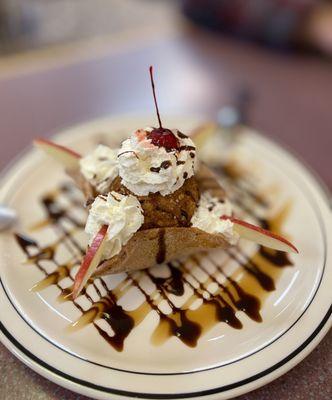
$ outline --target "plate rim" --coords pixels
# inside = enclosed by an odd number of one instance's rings
[[[250,353],[240,358],[233,360],[221,365],[216,365],[209,367],[196,369],[191,371],[175,372],[168,373],[164,372],[154,372],[138,371],[109,366],[81,357],[74,353],[64,349],[59,345],[53,342],[45,335],[39,332],[37,328],[30,323],[16,306],[14,300],[8,291],[7,287],[0,276],[0,285],[12,308],[28,327],[44,340],[59,350],[79,360],[102,368],[134,375],[157,376],[167,376],[190,375],[205,372],[222,368],[242,361],[262,351],[276,342],[288,333],[301,319],[306,313],[310,306],[314,301],[323,280],[326,267],[327,253],[327,238],[326,231],[318,205],[313,196],[310,196],[310,203],[319,223],[325,246],[324,253],[323,268],[316,288],[309,302],[294,322],[283,332],[265,345]],[[300,190],[306,191],[310,195],[310,189],[307,185]]]
[[[321,321],[308,338],[295,350],[285,358],[269,368],[241,381],[220,387],[202,391],[190,392],[175,394],[143,393],[114,389],[105,387],[103,392],[110,393],[121,396],[130,396],[142,398],[170,399],[171,398],[194,398],[211,395],[232,390],[241,387],[243,388],[243,393],[248,391],[247,385],[256,383],[250,390],[261,386],[275,379],[290,369],[310,353],[313,349],[323,338],[332,324],[332,303]],[[0,318],[0,338],[6,337],[3,342],[5,346],[27,365],[45,377],[61,385],[73,390],[72,384],[77,385],[83,389],[89,387],[94,391],[100,392],[102,387],[70,376],[39,359],[16,340],[2,323]],[[319,190],[319,194],[326,204],[327,208],[331,211],[331,207],[327,189],[324,184],[313,170],[309,167],[295,154],[286,147],[270,138],[264,136],[256,132],[249,133],[255,135],[276,147],[281,151],[289,155],[290,158],[298,163],[312,179],[316,183]],[[2,172],[0,175],[0,180],[4,181],[18,162],[23,158],[29,156],[30,147],[17,155]],[[105,120],[109,121],[115,119],[111,117],[99,119],[72,126],[62,131],[56,136],[60,138],[63,133],[69,130],[82,128],[94,123]],[[289,330],[307,310],[314,298],[319,288],[318,284],[315,294],[306,308],[300,316],[283,334],[287,333]],[[219,366],[197,371],[187,373],[201,372],[217,368]],[[128,114],[116,116],[116,118],[128,118]],[[74,390],[86,395],[86,391],[78,390]],[[15,348],[14,349],[6,342],[6,338]],[[72,383],[68,386],[62,380],[68,383],[68,379]],[[163,373],[153,374],[151,375],[168,375]],[[323,279],[324,271],[323,272],[320,281]],[[3,331],[8,333],[10,339]],[[130,372],[123,370],[119,369],[122,372]],[[172,375],[180,375],[177,373],[173,374]],[[26,356],[18,353],[21,352]],[[147,375],[144,371],[142,374]],[[263,382],[259,382],[262,378]],[[279,369],[284,366],[282,370]]]

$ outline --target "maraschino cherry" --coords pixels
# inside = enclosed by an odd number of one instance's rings
[[[179,150],[179,142],[177,138],[170,129],[164,128],[162,126],[160,115],[156,98],[154,81],[153,76],[153,68],[154,67],[150,66],[149,71],[150,71],[150,75],[153,94],[155,106],[159,124],[159,128],[153,128],[153,130],[147,134],[147,138],[151,140],[154,145],[160,147],[165,147],[166,151]]]

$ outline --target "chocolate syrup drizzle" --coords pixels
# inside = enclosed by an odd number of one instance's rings
[[[259,247],[255,254],[248,254],[240,248],[232,248],[226,251],[222,261],[207,252],[193,256],[181,261],[175,261],[156,269],[128,273],[125,277],[115,288],[109,289],[106,278],[99,278],[89,281],[81,296],[76,300],[72,300],[71,295],[74,275],[85,251],[77,236],[83,231],[86,217],[80,192],[70,184],[60,186],[54,193],[46,195],[40,200],[48,218],[33,229],[40,230],[52,227],[58,238],[49,246],[42,246],[30,237],[19,234],[15,235],[18,244],[25,253],[29,261],[37,267],[46,276],[31,289],[38,292],[54,284],[59,290],[58,301],[71,301],[82,313],[81,317],[71,325],[71,330],[81,329],[88,324],[93,324],[100,336],[105,340],[117,351],[122,351],[126,339],[151,311],[159,315],[159,323],[151,337],[152,344],[161,345],[171,337],[175,336],[189,347],[195,347],[200,337],[218,324],[224,323],[235,329],[244,328],[240,318],[240,311],[253,321],[261,322],[261,304],[270,291],[275,290],[275,283],[283,268],[292,264],[287,254]],[[225,168],[217,171],[222,174],[226,190],[232,202],[238,206],[245,215],[249,215],[265,228],[282,226],[282,217],[276,216],[277,220],[262,219],[257,216],[255,210],[258,206],[267,216],[270,207],[267,200],[255,194],[255,188],[244,188],[241,182],[241,177],[231,176]],[[117,303],[133,287],[146,299],[134,310],[128,311]],[[159,264],[164,263],[166,248],[164,230],[159,231],[159,250],[155,261]],[[58,259],[63,250],[60,246],[65,246],[70,255],[66,263],[59,263]],[[149,280],[154,288],[152,293],[147,293],[142,284],[143,278]],[[225,273],[228,263],[236,264],[235,272],[231,275]],[[166,277],[161,277],[156,274],[159,268],[166,268],[167,272]],[[182,306],[175,306],[173,298],[184,298]],[[170,312],[162,312],[159,305],[165,301]],[[114,333],[109,334],[104,327],[105,322]],[[82,307],[82,299],[88,302],[89,306]],[[244,199],[249,197],[251,201],[249,206]],[[206,190],[209,186],[209,182],[205,182]],[[64,277],[68,283],[63,286]],[[80,211],[82,219],[77,218]],[[197,276],[197,270],[203,278]],[[196,308],[191,307],[195,302]]]
[[[157,254],[156,259],[157,264],[162,264],[165,260],[166,252],[165,233],[165,229],[160,229],[159,232],[158,243],[159,249]]]

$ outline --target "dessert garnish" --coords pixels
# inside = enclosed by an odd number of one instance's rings
[[[84,157],[73,151],[44,139],[35,140],[36,145],[61,162],[84,194],[89,208],[89,213],[85,230],[89,237],[89,245],[74,282],[73,291],[74,299],[78,296],[91,276],[98,276],[125,271],[139,270],[213,248],[227,248],[237,244],[239,238],[244,238],[276,250],[291,252],[298,252],[295,246],[283,237],[234,217],[232,206],[213,172],[203,164],[198,164],[195,144],[189,137],[176,129],[169,129],[162,126],[155,91],[152,66],[149,68],[155,106],[159,124],[159,128],[151,127],[136,130],[118,149],[111,149],[106,146],[99,146],[91,153]]]
[[[163,128],[161,120],[157,101],[156,97],[154,80],[153,75],[153,66],[150,66],[149,69],[152,88],[153,95],[159,126],[158,128],[154,128],[147,134],[147,138],[151,140],[152,144],[159,147],[164,147],[167,151],[178,150],[179,148],[179,141],[172,131],[169,129]]]

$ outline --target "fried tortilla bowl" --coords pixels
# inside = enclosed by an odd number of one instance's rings
[[[108,225],[103,225],[88,248],[79,270],[75,278],[73,293],[74,298],[78,296],[90,277],[148,268],[157,264],[167,262],[205,250],[217,248],[226,249],[232,245],[223,234],[210,234],[197,228],[187,227],[167,227],[138,230],[117,255],[107,260],[102,259],[103,249],[107,240]],[[86,204],[90,205],[98,194],[92,185],[81,174],[79,161],[81,157],[78,153],[52,142],[42,139],[36,139],[35,144],[49,155],[61,163],[65,168],[68,174],[75,182],[85,196]],[[229,219],[233,224],[233,229],[240,237],[279,251],[298,253],[296,247],[286,239],[262,228],[230,216],[222,216],[221,219]],[[200,164],[199,170],[195,173],[195,177],[200,193],[210,192],[212,196],[221,200],[225,200],[225,193],[214,173],[204,164]]]
[[[108,260],[102,262],[98,267],[94,274],[95,277],[121,272],[125,272],[143,269],[151,267],[159,263],[172,261],[207,249],[218,248],[226,248],[230,246],[229,244],[221,234],[217,235],[213,235],[196,228],[170,227],[172,228],[161,228],[149,229],[136,232],[126,245],[122,249],[120,253]]]
[[[166,262],[209,249],[218,248],[226,248],[230,246],[223,234],[210,234],[197,228],[187,227],[167,227],[142,230],[135,233],[118,255],[102,262],[95,271],[94,276],[98,276],[147,268],[159,263]],[[206,166],[202,164],[195,176],[201,192],[209,191],[212,195],[221,199],[225,199],[225,192],[220,185],[212,172]],[[88,203],[93,195],[94,191],[90,184],[85,179],[78,169],[66,171],[83,193]]]

